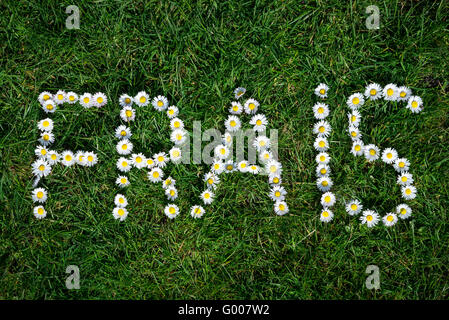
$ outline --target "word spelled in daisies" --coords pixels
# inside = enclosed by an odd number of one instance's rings
[[[391,164],[398,174],[397,182],[401,187],[402,197],[406,200],[415,199],[417,190],[413,183],[413,176],[409,173],[410,163],[406,158],[400,158],[396,150],[392,148],[387,148],[381,153],[380,148],[373,144],[365,144],[362,140],[362,135],[359,129],[362,117],[358,108],[365,104],[365,100],[374,101],[382,98],[387,101],[407,102],[407,108],[413,113],[419,113],[422,109],[422,99],[417,96],[413,96],[411,90],[403,85],[399,87],[394,84],[388,84],[383,89],[377,84],[373,83],[367,86],[364,93],[353,93],[347,100],[347,104],[351,111],[348,115],[349,124],[348,133],[353,142],[351,152],[355,156],[364,156],[369,163],[380,159],[387,164]],[[326,152],[329,148],[327,138],[331,131],[331,125],[325,120],[329,113],[329,107],[323,103],[317,103],[313,108],[315,119],[321,120],[315,124],[313,131],[317,136],[314,145],[315,149],[320,152],[316,157],[317,167],[317,188],[324,192],[321,198],[323,209],[319,219],[324,222],[330,222],[334,216],[330,209],[336,202],[336,196],[329,191],[333,184],[329,175],[330,171],[329,165],[330,155]],[[370,228],[376,226],[380,220],[379,214],[372,210],[362,210],[363,206],[360,200],[354,199],[346,203],[346,210],[349,215],[354,216],[362,213],[360,220],[362,224],[366,224]],[[395,225],[398,220],[398,216],[402,219],[408,219],[411,215],[412,209],[406,204],[399,204],[394,212],[389,212],[382,217],[383,224],[389,227]],[[315,90],[315,94],[322,99],[326,99],[329,87],[321,83]]]

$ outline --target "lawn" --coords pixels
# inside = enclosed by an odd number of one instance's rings
[[[66,8],[72,1],[14,1],[0,1],[0,95],[0,151],[1,163],[0,196],[0,299],[447,299],[449,295],[449,223],[448,219],[449,101],[449,4],[445,1],[256,1],[77,1],[81,14],[79,31],[65,28]],[[124,223],[112,218],[113,198],[118,191],[114,129],[120,124],[118,99],[121,94],[147,91],[151,97],[161,94],[177,105],[188,130],[199,120],[204,128],[222,129],[235,87],[247,87],[245,98],[255,97],[270,121],[270,128],[279,129],[279,158],[284,168],[283,179],[291,212],[281,217],[274,214],[265,177],[236,174],[224,175],[215,200],[202,219],[191,219],[189,206],[198,203],[208,165],[170,165],[168,171],[178,181],[180,216],[170,221],[162,212],[167,202],[159,185],[150,184],[144,171],[131,171],[131,186],[126,189],[130,213]],[[407,85],[424,100],[424,111],[414,115],[401,104],[380,102],[364,105],[362,131],[366,142],[397,149],[400,155],[409,159],[419,196],[410,202],[414,217],[389,228],[380,225],[370,230],[345,212],[344,201],[356,196],[383,215],[402,202],[393,168],[379,162],[372,164],[350,154],[351,142],[347,134],[346,98],[371,83]],[[110,100],[105,108],[84,110],[80,105],[62,108],[54,114],[56,142],[52,147],[57,150],[95,150],[101,163],[92,168],[57,166],[43,184],[49,191],[47,219],[37,220],[33,215],[31,166],[39,133],[36,123],[45,116],[37,100],[39,92],[61,89],[82,92],[105,92]],[[331,87],[327,102],[331,109],[331,165],[337,202],[334,221],[326,225],[319,221],[321,192],[316,189],[312,106],[318,101],[312,90],[322,81]],[[138,120],[131,125],[136,152],[152,153],[170,149],[168,120],[149,108],[138,110]],[[65,285],[67,265],[79,265],[81,279],[80,290],[68,290]],[[380,8],[380,30],[367,30],[365,8],[372,3]],[[367,265],[378,265],[380,272],[380,290],[370,290],[365,287]]]

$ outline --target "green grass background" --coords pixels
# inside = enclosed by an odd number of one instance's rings
[[[0,1],[0,131],[1,178],[0,183],[0,299],[417,299],[447,299],[449,287],[448,156],[448,55],[449,51],[448,4],[442,1],[153,1]],[[203,188],[201,177],[208,169],[207,165],[169,166],[180,192],[181,216],[171,222],[162,214],[166,201],[160,187],[147,182],[144,170],[130,173],[132,184],[126,191],[131,213],[123,224],[112,218],[116,173],[114,128],[120,124],[118,96],[145,90],[152,96],[163,94],[180,108],[180,116],[191,130],[194,119],[202,121],[203,128],[222,128],[234,87],[244,86],[249,90],[245,96],[257,98],[272,127],[279,129],[279,155],[284,167],[284,180],[291,212],[282,218],[274,214],[265,178],[238,174],[223,176],[216,199],[202,220],[193,220],[187,212]],[[390,229],[381,226],[370,230],[345,213],[341,200],[335,208],[335,222],[325,225],[319,222],[320,194],[316,188],[312,127],[315,121],[310,107],[317,101],[312,91],[322,81],[331,86],[328,102],[332,111],[330,121],[334,130],[330,140],[335,194],[343,201],[357,195],[364,204],[384,214],[402,202],[393,168],[378,162],[370,164],[349,154],[351,143],[345,131],[347,127],[345,97],[373,81],[385,85],[390,82],[407,85],[424,100],[424,112],[414,116],[402,104],[380,103],[364,105],[362,131],[366,142],[397,149],[400,155],[409,158],[419,196],[412,202],[413,218]],[[40,91],[62,89],[78,92],[105,92],[111,100],[105,108],[84,110],[81,106],[64,106],[51,117],[55,120],[56,150],[96,150],[101,163],[92,169],[58,166],[43,185],[49,190],[48,217],[41,222],[33,217],[31,165],[38,136],[37,122],[45,116],[36,100]],[[136,150],[149,154],[170,148],[167,119],[150,108],[138,111],[138,120],[131,125]],[[365,289],[366,267],[372,263],[380,267],[381,289],[376,291]],[[80,30],[65,29],[65,7],[71,4],[81,7]],[[380,30],[367,30],[365,7],[376,3],[382,13]],[[65,268],[72,264],[80,266],[81,290],[67,290]]]

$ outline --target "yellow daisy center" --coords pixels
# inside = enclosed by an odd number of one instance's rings
[[[400,214],[405,215],[407,212],[405,208],[401,208],[400,210]]]
[[[146,97],[145,96],[141,96],[139,99],[139,100],[141,103],[145,103],[146,101]]]
[[[154,173],[153,171],[153,176],[154,178],[158,178],[159,176],[159,172],[155,171]]]
[[[356,97],[352,99],[352,103],[355,105],[359,104],[360,102],[359,98],[357,97]]]
[[[390,88],[388,89],[387,90],[387,94],[388,96],[392,96],[394,92],[394,90]]]
[[[324,174],[322,175],[326,174],[327,170],[324,168],[323,168],[320,170],[321,174]]]
[[[321,107],[319,107],[317,111],[319,111],[317,112],[321,114],[324,113],[324,109]]]
[[[323,148],[324,146],[325,148],[325,142],[324,141],[320,141],[319,143],[319,147]]]
[[[174,113],[174,110],[172,109],[171,109],[167,112],[171,115],[175,114]]]
[[[49,104],[45,107],[49,110],[52,110],[53,109],[53,105]]]
[[[39,168],[40,171],[44,171],[45,170],[45,166],[44,165],[40,165]]]
[[[273,181],[275,184],[279,183],[279,178],[275,177],[273,180]]]
[[[201,210],[199,208],[195,208],[194,213],[197,214],[201,214]]]
[[[69,98],[70,101],[74,101],[75,99],[76,98],[72,95],[70,95]]]
[[[322,181],[321,185],[322,183],[322,186],[326,187],[328,185],[328,181],[324,180],[325,181]]]
[[[42,191],[38,191],[40,192],[37,192],[37,198],[43,198],[44,194]]]
[[[408,196],[409,195],[412,193],[411,189],[406,189],[405,192]]]
[[[128,165],[129,164],[125,161],[123,161],[122,164],[123,167],[127,167]]]
[[[149,165],[153,165],[154,161],[151,159],[147,159],[147,164]]]
[[[250,103],[248,107],[249,107],[250,110],[253,110],[255,108],[255,104],[254,103]]]
[[[402,176],[401,179],[403,182],[407,182],[407,180],[408,180],[406,176]]]
[[[56,154],[52,154],[51,157],[52,160],[56,160],[57,158]]]
[[[66,161],[71,161],[72,159],[73,158],[69,155],[66,155],[65,158]]]
[[[406,92],[405,91],[401,91],[400,93],[400,97],[404,98],[406,96]]]
[[[241,168],[246,168],[247,164],[246,166],[246,163],[242,163],[241,166]]]
[[[392,153],[387,153],[387,158],[390,159],[393,157]]]
[[[125,102],[126,104],[130,104],[131,100],[130,98],[125,98]]]
[[[232,165],[228,165],[227,168],[228,172],[229,171],[233,169],[233,166]]]
[[[404,166],[405,168],[405,163],[403,162],[399,162],[399,167],[403,168]]]
[[[393,216],[389,215],[387,218],[387,221],[392,222],[394,220]]]
[[[173,196],[175,195],[175,191],[174,190],[170,190],[170,195]]]
[[[351,118],[351,122],[355,122],[356,120],[356,116],[352,115]]]
[[[236,112],[239,110],[239,107],[236,105],[233,106],[233,111]]]
[[[42,208],[38,208],[38,213],[39,215],[43,215],[44,213],[44,209]]]
[[[262,121],[261,120],[257,120],[256,123],[256,125],[260,126],[261,124],[262,126]]]
[[[270,171],[274,173],[275,172],[277,171],[277,167],[275,165],[271,165],[273,166],[270,166]]]
[[[217,170],[221,167],[220,166],[219,164],[215,164],[214,167],[215,170]]]
[[[282,194],[278,191],[276,191],[275,194],[276,197],[280,197],[281,195]]]
[[[285,205],[281,204],[279,206],[279,210],[282,211],[286,210],[285,209]]]
[[[326,160],[325,156],[321,155],[323,156],[320,156],[320,161],[323,162]]]
[[[127,134],[128,133],[124,130],[123,129],[120,133],[121,136],[126,136]]]
[[[325,132],[325,128],[326,127],[323,126],[319,127],[319,131],[320,133],[324,133]]]
[[[45,94],[43,98],[44,100],[45,101],[49,99],[51,97],[49,95]]]
[[[49,135],[45,134],[43,137],[44,140],[47,141],[49,140]]]
[[[369,149],[371,150],[369,151],[370,155],[375,155],[376,153],[377,152],[373,149]]]
[[[131,110],[126,110],[125,114],[126,114],[127,117],[132,117],[133,114]]]
[[[356,209],[357,211],[358,206],[356,204],[352,204],[351,206],[351,210],[355,211]]]
[[[123,144],[122,147],[123,150],[125,150],[129,147],[125,144]]]
[[[120,182],[123,184],[126,184],[127,180],[126,178],[121,178]]]
[[[178,141],[182,140],[182,135],[180,134],[179,133],[176,137]]]
[[[210,198],[210,194],[208,193],[207,192],[204,196],[205,199],[209,199]]]
[[[62,94],[58,94],[57,98],[58,96],[58,100],[63,100],[63,98],[64,98]]]
[[[360,151],[361,150],[361,146],[360,145],[356,145],[354,149],[357,151]]]
[[[125,202],[123,198],[119,198],[119,203],[123,204]]]
[[[418,106],[418,102],[416,101],[412,101],[411,105],[412,105],[413,108],[417,108]]]
[[[87,104],[88,102],[89,104],[90,99],[87,97],[86,96],[83,100],[83,102]]]
[[[232,120],[231,119],[230,124],[233,128],[234,127],[236,126],[236,121]]]
[[[215,181],[211,178],[208,179],[208,184],[212,185],[214,182]]]
[[[263,140],[262,141],[261,140],[259,144],[261,145],[259,146],[265,146],[266,144],[267,143]]]
[[[176,209],[174,207],[170,207],[169,209],[169,213],[171,214],[175,214],[176,213]]]
[[[373,216],[372,215],[368,215],[366,218],[367,221],[372,221],[373,220]]]
[[[324,200],[326,202],[330,202],[331,201],[331,197],[330,196],[326,196]]]
[[[329,215],[330,214],[326,211],[323,211],[322,214],[322,216],[327,218]]]
[[[176,158],[180,156],[180,152],[178,150],[174,150],[176,151],[173,151],[172,155]]]
[[[320,89],[319,92],[322,96],[323,95],[325,94],[325,89]]]
[[[126,213],[125,212],[123,209],[119,209],[118,211],[118,215],[121,216],[122,216]]]
[[[163,162],[165,160],[163,156],[159,156],[158,159],[159,162]]]
[[[377,94],[377,90],[375,89],[371,89],[370,91],[370,95],[373,96]]]
[[[351,136],[356,137],[357,136],[357,132],[356,131],[352,131],[351,134]]]
[[[45,120],[43,123],[44,128],[45,127],[48,127],[50,125],[49,121]]]
[[[226,149],[222,148],[221,150],[220,148],[220,152],[223,156],[226,152]]]
[[[41,153],[42,155],[46,155],[47,153],[46,149],[41,149]]]
[[[138,163],[141,163],[142,162],[142,158],[140,157],[136,157],[135,161]]]
[[[159,107],[162,107],[164,105],[163,101],[159,100],[157,103],[158,108]]]
[[[98,103],[102,103],[103,102],[103,98],[102,97],[98,97],[97,100]]]
[[[180,126],[180,122],[179,121],[175,121],[174,123],[174,127],[177,128],[181,127]]]

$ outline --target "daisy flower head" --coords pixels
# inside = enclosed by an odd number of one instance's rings
[[[139,107],[144,107],[148,105],[150,101],[149,99],[149,95],[144,91],[141,91],[137,93],[138,94],[134,97],[133,102]]]
[[[400,86],[398,89],[398,96],[397,100],[400,101],[407,101],[410,97],[412,93],[411,89],[405,86]]]
[[[363,206],[359,200],[352,200],[348,202],[345,207],[347,213],[352,216],[359,214],[363,208]]]
[[[260,173],[260,167],[254,164],[252,164],[248,166],[247,171],[248,172],[249,172],[255,175]]]
[[[371,210],[366,210],[362,212],[362,216],[360,218],[360,222],[361,220],[362,224],[366,224],[369,228],[376,226],[380,219],[379,220],[379,215],[375,212]]]
[[[94,106],[95,106],[98,108],[102,107],[106,105],[108,100],[107,101],[107,97],[104,93],[98,92],[94,94],[92,98]]]
[[[258,152],[260,152],[269,148],[270,148],[270,140],[268,137],[264,136],[259,136],[255,138],[253,142],[253,146],[257,149]]]
[[[68,150],[67,150],[63,152],[62,151],[61,158],[60,162],[64,165],[68,167],[74,165],[75,163],[75,157],[72,151]]]
[[[326,192],[330,190],[333,184],[333,183],[330,177],[328,176],[324,176],[317,179],[316,184],[318,189],[323,192]]]
[[[234,115],[238,115],[242,114],[243,110],[243,106],[238,102],[234,101],[232,102],[231,103],[231,107],[229,108],[229,112]]]
[[[169,104],[168,99],[164,96],[159,95],[152,100],[152,104],[155,109],[159,111],[162,111],[167,109]]]
[[[398,91],[398,87],[394,84],[390,83],[384,87],[382,94],[385,100],[388,101],[395,101],[397,100],[399,95]]]
[[[273,201],[283,201],[285,200],[285,196],[287,193],[284,187],[280,186],[273,186],[270,191],[269,196]]]
[[[184,129],[184,124],[182,120],[176,117],[177,118],[173,118],[170,122],[170,126],[172,130]]]
[[[162,183],[163,190],[164,189],[166,189],[170,187],[175,187],[176,184],[176,180],[174,179],[170,176],[169,177],[165,179]]]
[[[44,203],[47,199],[47,191],[43,188],[37,188],[32,191],[32,198],[33,202],[35,202]]]
[[[237,99],[237,100],[241,97],[246,93],[246,89],[242,87],[239,87],[235,89],[234,92],[235,99]]]
[[[40,158],[46,158],[48,153],[48,149],[44,146],[37,146],[35,150],[35,155]]]
[[[38,141],[44,146],[48,146],[54,142],[55,140],[53,133],[48,131],[43,131],[40,136],[39,140]]]
[[[49,163],[46,160],[42,159],[37,159],[32,165],[32,171],[35,176],[40,177],[44,177],[50,174],[51,172],[51,167]]]
[[[154,183],[161,182],[164,176],[164,172],[158,167],[154,167],[149,173],[148,171],[148,177],[150,181]]]
[[[225,122],[225,126],[227,131],[231,132],[235,132],[239,130],[241,128],[241,124],[240,119],[236,116],[232,115],[231,114]]]
[[[46,160],[47,160],[50,165],[53,165],[59,162],[60,157],[58,153],[57,152],[53,150],[49,150],[47,154]]]
[[[280,216],[284,215],[289,212],[289,209],[287,203],[284,201],[276,201],[274,206],[274,210],[276,214]]]
[[[329,87],[325,84],[324,83],[321,83],[315,88],[314,92],[317,96],[323,99],[327,97],[328,93],[328,91]]]
[[[204,215],[205,211],[203,207],[201,206],[196,205],[191,207],[191,216],[194,218],[200,218]]]
[[[214,149],[214,154],[216,158],[224,160],[228,158],[230,154],[230,149],[226,146],[222,144],[218,144]]]
[[[79,102],[84,108],[91,108],[93,106],[93,102],[94,102],[90,93],[85,93],[79,97]]]
[[[412,174],[411,174],[407,172],[403,172],[401,173],[400,173],[397,179],[397,184],[402,185],[400,186],[405,186],[413,184],[414,181],[413,178]]]
[[[315,159],[317,164],[325,164],[327,165],[330,161],[330,157],[328,153],[324,152],[321,152],[317,154],[316,159]]]
[[[40,206],[38,206],[34,207],[33,211],[34,215],[37,219],[41,219],[46,217],[47,213],[45,209],[41,204]]]
[[[417,188],[412,185],[406,185],[408,186],[403,186],[401,189],[402,197],[407,200],[411,200],[415,198],[416,198]]]
[[[187,131],[186,131],[182,129],[177,129],[179,130],[173,130],[170,137],[171,141],[176,145],[182,145],[187,139]]]
[[[408,99],[407,108],[410,110],[414,113],[419,113],[421,110],[422,112],[422,106],[423,102],[421,98],[418,96],[412,96]]]
[[[74,156],[74,160],[76,164],[84,166],[85,164],[86,166],[85,152],[83,151],[77,151]]]
[[[271,175],[273,176],[269,176],[269,184],[272,186],[279,186],[282,182],[282,180],[280,175]]]
[[[210,172],[204,175],[204,180],[206,183],[208,189],[215,189],[217,185],[220,181],[220,179],[214,173]]]
[[[122,120],[126,122],[133,121],[135,118],[135,110],[131,107],[123,107],[120,112],[120,116]]]
[[[360,131],[357,127],[350,125],[348,129],[349,135],[353,141],[356,140],[360,140],[362,136],[361,132]]]
[[[98,163],[98,158],[96,154],[92,152],[86,152],[84,155],[84,160],[85,164],[87,167],[91,167]]]
[[[41,92],[38,98],[39,103],[42,105],[48,100],[51,100],[53,97],[51,93],[46,91],[42,92]]]
[[[225,132],[225,133],[222,137],[222,143],[227,146],[230,147],[232,147],[233,143],[233,137],[229,132]]]
[[[232,160],[228,160],[224,165],[224,170],[225,168],[226,173],[231,173],[235,171],[236,171],[236,165]]]
[[[350,113],[348,113],[348,115],[349,125],[354,127],[358,127],[361,121],[361,115],[359,111],[355,110],[354,110]]]
[[[268,124],[268,121],[265,115],[261,114],[255,114],[251,119],[249,123],[253,126],[253,130],[256,132],[263,132],[265,131]]]
[[[318,137],[315,139],[314,146],[315,150],[316,150],[320,152],[326,151],[329,149],[329,145],[327,139],[323,137]]]
[[[370,162],[372,162],[378,159],[379,157],[380,151],[378,147],[373,144],[369,144],[364,147],[364,155],[366,159]]]
[[[40,120],[38,124],[38,129],[41,131],[47,131],[51,132],[53,130],[54,126],[54,121],[49,118],[45,118],[47,119]]]
[[[259,106],[259,102],[254,99],[251,98],[247,100],[246,101],[244,105],[244,109],[245,113],[250,114],[255,114],[257,111]]]
[[[325,164],[319,164],[316,168],[316,175],[318,178],[321,177],[329,175],[331,172],[331,170],[329,166]]]
[[[201,198],[206,205],[211,204],[213,200],[215,195],[214,194],[211,190],[207,189],[201,193]]]
[[[366,88],[364,94],[366,98],[374,101],[382,97],[382,89],[380,85],[376,83],[370,83]]]
[[[42,106],[44,112],[49,113],[53,113],[55,112],[57,108],[55,102],[52,100],[46,100]]]
[[[211,170],[214,174],[218,175],[222,173],[223,172],[225,167],[224,166],[224,162],[222,160],[218,159],[214,159],[213,164],[212,162]]]
[[[321,212],[320,217],[320,221],[326,223],[327,223],[333,220],[334,215],[332,211],[329,208],[325,207]]]
[[[330,134],[332,130],[331,126],[330,126],[329,122],[325,121],[326,120],[322,120],[320,121],[315,123],[313,129],[313,133],[320,137],[324,137],[327,138]]]
[[[170,219],[172,219],[176,218],[179,214],[179,208],[177,205],[173,204],[170,204],[166,206],[164,210],[165,215]]]
[[[169,160],[169,158],[166,153],[162,152],[155,154],[153,157],[155,163],[157,167],[162,168],[166,167],[167,164]]]
[[[396,224],[398,220],[398,218],[396,214],[393,213],[389,213],[383,217],[382,220],[384,225],[388,227],[390,227]]]
[[[273,159],[273,153],[267,150],[263,150],[263,151],[259,153],[259,161],[264,164]]]
[[[126,208],[122,207],[115,207],[113,210],[113,217],[118,220],[123,221],[127,218],[128,212],[128,210]]]
[[[364,154],[364,145],[362,141],[361,140],[357,140],[352,143],[351,153],[355,156],[360,156]]]
[[[142,169],[146,167],[147,165],[146,161],[146,157],[141,153],[137,153],[139,154],[132,154],[131,159],[131,161],[130,161],[133,166],[138,169]]]
[[[130,128],[124,125],[120,125],[120,126],[116,128],[115,133],[116,138],[121,139],[129,139],[132,135]]]
[[[272,161],[267,162],[265,166],[266,172],[269,176],[281,175],[282,171],[282,164],[279,162],[275,160],[270,160]]]
[[[393,166],[396,171],[400,173],[403,172],[408,171],[410,167],[410,162],[405,158],[399,158],[395,160]]]
[[[317,102],[313,107],[313,110],[314,116],[316,119],[321,120],[325,119],[329,114],[329,108],[327,104]]]
[[[357,110],[359,107],[363,105],[365,101],[363,95],[360,93],[355,93],[348,97],[347,104],[352,110]]]
[[[336,199],[335,195],[331,192],[325,192],[327,193],[323,193],[321,199],[321,203],[323,207],[330,207],[334,205],[336,201]]]
[[[178,192],[176,188],[172,186],[165,189],[165,193],[168,199],[168,200],[173,201],[178,197]]]
[[[156,165],[154,160],[152,159],[154,158],[147,158],[146,161],[146,167],[149,169],[151,169]]]
[[[127,139],[123,139],[118,142],[116,146],[116,151],[121,155],[127,155],[131,153],[133,149],[133,145],[132,142]]]
[[[173,147],[169,152],[170,158],[171,161],[176,164],[180,162],[182,159],[182,153],[181,149],[177,147]]]
[[[68,92],[66,96],[66,102],[70,104],[74,104],[79,101],[79,96],[74,92]]]
[[[408,205],[404,204],[401,204],[396,207],[396,212],[399,217],[399,218],[403,219],[407,219],[411,216],[412,210]]]
[[[244,173],[248,172],[248,169],[249,165],[248,161],[244,160],[238,163],[237,167],[240,172]]]
[[[115,202],[116,207],[123,208],[127,206],[128,202],[125,196],[121,194],[117,194],[114,199],[114,204]]]
[[[392,148],[386,148],[382,153],[382,161],[388,164],[392,164],[398,157],[398,154],[396,150]]]
[[[60,104],[64,104],[62,103],[66,102],[66,92],[62,90],[59,90],[53,97],[55,103],[59,105]]]
[[[122,188],[128,186],[130,184],[129,179],[125,176],[120,175],[116,180],[116,184],[120,187]]]
[[[119,103],[121,107],[125,107],[128,106],[128,107],[132,106],[133,102],[133,98],[130,96],[126,94],[122,94],[119,99]]]
[[[116,165],[118,170],[122,172],[129,172],[131,169],[131,164],[128,159],[124,158],[125,157],[120,157],[117,161]]]
[[[179,109],[175,106],[170,106],[167,110],[167,115],[169,119],[172,119],[178,116],[179,112]]]

